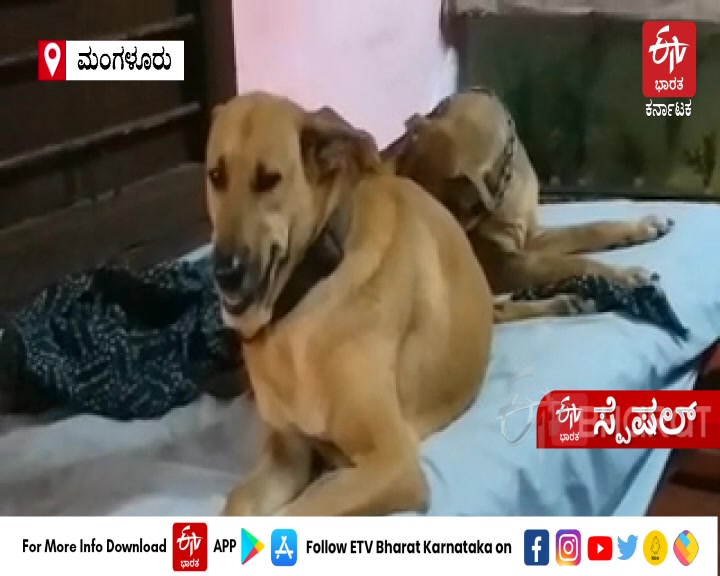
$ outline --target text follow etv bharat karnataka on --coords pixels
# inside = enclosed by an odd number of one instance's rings
[[[398,541],[393,541],[382,539],[370,539],[343,541],[337,542],[324,539],[318,541],[308,540],[306,544],[306,553],[311,554],[416,554],[463,554],[467,555],[476,554],[512,554],[512,548],[510,542],[484,542],[480,540],[465,540],[453,542],[443,542],[430,540]]]

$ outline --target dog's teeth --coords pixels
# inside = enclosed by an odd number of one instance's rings
[[[223,299],[227,305],[233,306],[238,305],[240,302],[240,298],[235,296],[223,296]]]

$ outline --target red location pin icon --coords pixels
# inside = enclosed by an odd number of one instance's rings
[[[51,76],[54,77],[55,73],[60,62],[61,56],[61,52],[60,48],[57,43],[53,42],[49,42],[45,47],[44,51],[44,55],[45,61]]]

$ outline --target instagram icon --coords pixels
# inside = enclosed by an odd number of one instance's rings
[[[559,530],[556,535],[556,560],[558,565],[565,566],[578,566],[581,560],[581,535],[579,531],[575,530]]]

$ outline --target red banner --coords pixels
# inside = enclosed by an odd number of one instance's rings
[[[597,391],[554,391],[547,394],[538,406],[537,419],[537,447],[549,449],[564,448],[623,448],[720,449],[720,391]]]

